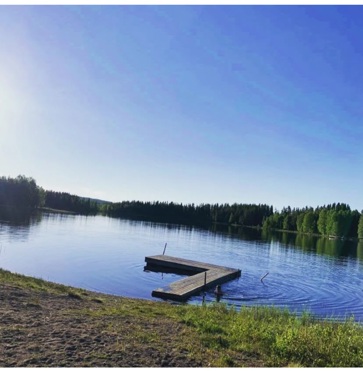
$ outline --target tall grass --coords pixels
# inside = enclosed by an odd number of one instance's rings
[[[282,309],[261,307],[249,308],[245,307],[239,312],[222,304],[214,304],[210,306],[195,307],[191,306],[180,309],[184,323],[195,328],[200,335],[205,346],[221,350],[239,351],[258,355],[264,360],[266,365],[275,367],[290,366],[315,367],[363,367],[363,327],[351,318],[342,323],[314,319],[309,313],[303,313],[301,317]]]

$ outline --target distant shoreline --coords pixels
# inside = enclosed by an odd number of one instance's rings
[[[77,213],[72,211],[62,210],[55,209],[47,207],[41,207],[37,209],[38,211],[57,214],[62,214],[77,215]]]
[[[292,230],[277,229],[273,228],[269,228],[268,231],[293,234],[298,235],[302,235],[315,237],[320,238],[325,238],[331,240],[354,241],[358,241],[362,239],[356,237],[347,237],[331,236],[314,233],[300,232]],[[218,225],[226,227],[241,228],[245,228],[252,229],[260,231],[264,228],[260,226],[254,226],[244,225],[233,223],[233,224],[222,222],[211,222],[210,225]],[[44,212],[57,214],[82,215],[75,212],[64,210],[55,209],[47,207],[41,207],[37,210]],[[111,217],[116,218],[128,220],[143,221],[147,221],[154,222],[144,218],[136,219],[119,217]],[[184,223],[175,223],[175,224],[199,226],[206,223],[202,223],[199,225],[194,223],[190,224]],[[99,213],[96,215],[100,215],[110,217],[110,216]],[[157,222],[162,223],[169,224],[169,222]]]

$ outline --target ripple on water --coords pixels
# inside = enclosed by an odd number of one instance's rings
[[[362,288],[358,291],[352,291],[349,282],[336,282],[328,281],[322,282],[317,279],[301,280],[299,275],[294,276],[290,274],[287,278],[282,275],[275,275],[279,277],[267,277],[262,284],[258,276],[248,274],[244,274],[240,279],[229,282],[222,285],[223,295],[220,301],[233,305],[238,308],[244,306],[259,305],[263,305],[279,307],[287,307],[296,312],[300,313],[305,310],[309,311],[319,317],[330,318],[328,317],[341,318],[349,317],[354,314],[356,319],[363,319],[362,296]],[[212,290],[208,290],[204,298],[200,295],[190,299],[190,302],[215,302],[216,298]]]

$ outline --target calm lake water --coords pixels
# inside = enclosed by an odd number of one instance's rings
[[[151,297],[151,291],[181,278],[177,275],[144,271],[144,256],[161,254],[167,241],[166,254],[184,258],[242,269],[242,276],[221,286],[225,294],[221,300],[236,306],[267,305],[286,307],[298,312],[308,310],[318,316],[338,318],[354,315],[356,320],[363,321],[363,242],[335,241],[291,234],[264,234],[256,230],[227,228],[223,231],[204,230],[199,228],[115,219],[100,216],[90,217],[50,214],[45,214],[33,219],[26,225],[13,225],[0,222],[0,267],[15,272],[90,290],[124,296],[157,300]],[[216,301],[212,289],[205,294],[204,300],[208,302]],[[189,303],[202,303],[202,294],[191,297]],[[262,284],[259,279],[269,272]]]

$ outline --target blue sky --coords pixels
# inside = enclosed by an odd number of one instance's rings
[[[363,207],[363,72],[363,6],[207,6],[0,6],[0,174],[7,176],[27,175],[32,177],[44,188],[113,201],[134,200],[191,203],[266,203],[280,209],[284,206],[301,207],[344,202],[361,211]]]

